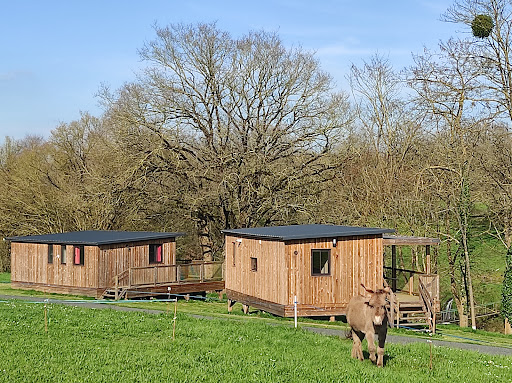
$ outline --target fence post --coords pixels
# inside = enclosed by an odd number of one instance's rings
[[[205,266],[204,262],[200,264],[200,282],[203,282],[204,280],[204,266]]]
[[[157,282],[157,268],[158,267],[154,266],[154,286],[156,286]]]
[[[414,283],[414,274],[410,273],[409,284],[409,295],[413,295]]]
[[[397,274],[396,255],[396,245],[392,245],[392,277],[391,275],[392,281],[392,290],[394,293],[397,289]]]
[[[176,277],[177,283],[180,283],[181,281],[181,265],[177,265],[176,272]]]
[[[119,289],[118,291],[119,285],[119,277],[117,274],[115,277],[115,299],[116,301],[119,300]]]
[[[128,287],[131,288],[132,280],[132,268],[129,268],[129,276]]]

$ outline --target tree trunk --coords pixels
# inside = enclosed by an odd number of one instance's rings
[[[471,322],[473,330],[476,330],[476,321],[475,308],[473,290],[472,280],[471,276],[470,265],[469,252],[467,246],[467,238],[464,242],[464,251],[466,271],[466,275],[469,295],[468,297],[470,308]]]
[[[505,324],[504,331],[505,335],[511,335],[512,333],[512,327],[509,321],[505,317]]]
[[[207,219],[199,218],[196,223],[200,246],[202,254],[202,259],[208,262],[213,260],[213,243]]]
[[[467,327],[467,316],[465,313],[464,306],[458,289],[459,285],[455,277],[455,272],[456,268],[455,264],[456,258],[452,257],[451,248],[451,242],[449,239],[446,243],[446,249],[447,257],[449,265],[450,283],[451,290],[454,301],[456,305],[459,317],[459,323],[460,327]],[[449,218],[446,219],[448,229],[449,225]]]

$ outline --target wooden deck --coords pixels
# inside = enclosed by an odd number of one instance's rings
[[[223,262],[193,262],[188,264],[168,265],[157,265],[142,267],[132,267],[115,276],[112,286],[105,289],[101,298],[113,298],[115,299],[157,296],[164,294],[187,294],[208,291],[222,291],[224,288],[224,271]]]

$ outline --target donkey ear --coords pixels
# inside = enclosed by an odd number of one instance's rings
[[[361,283],[361,285],[368,293],[373,294],[374,292],[374,291],[365,287],[363,283]]]

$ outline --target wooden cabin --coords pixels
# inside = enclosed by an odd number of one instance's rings
[[[15,237],[7,238],[11,243],[11,287],[19,289],[32,289],[41,291],[101,297],[107,288],[114,286],[116,277],[124,273],[132,275],[128,270],[148,270],[155,275],[159,274],[162,266],[172,266],[176,264],[176,238],[183,235],[182,233],[162,232],[93,231],[79,231],[66,233]],[[145,278],[141,273],[137,278]]]
[[[294,316],[294,300],[297,299],[297,316],[334,316],[344,314],[349,300],[352,296],[363,292],[361,283],[370,288],[374,289],[383,287],[383,234],[395,231],[390,229],[327,225],[294,225],[284,226],[224,230],[226,247],[225,252],[225,286],[230,308],[234,301],[243,303],[245,311],[250,306],[284,317]]]

